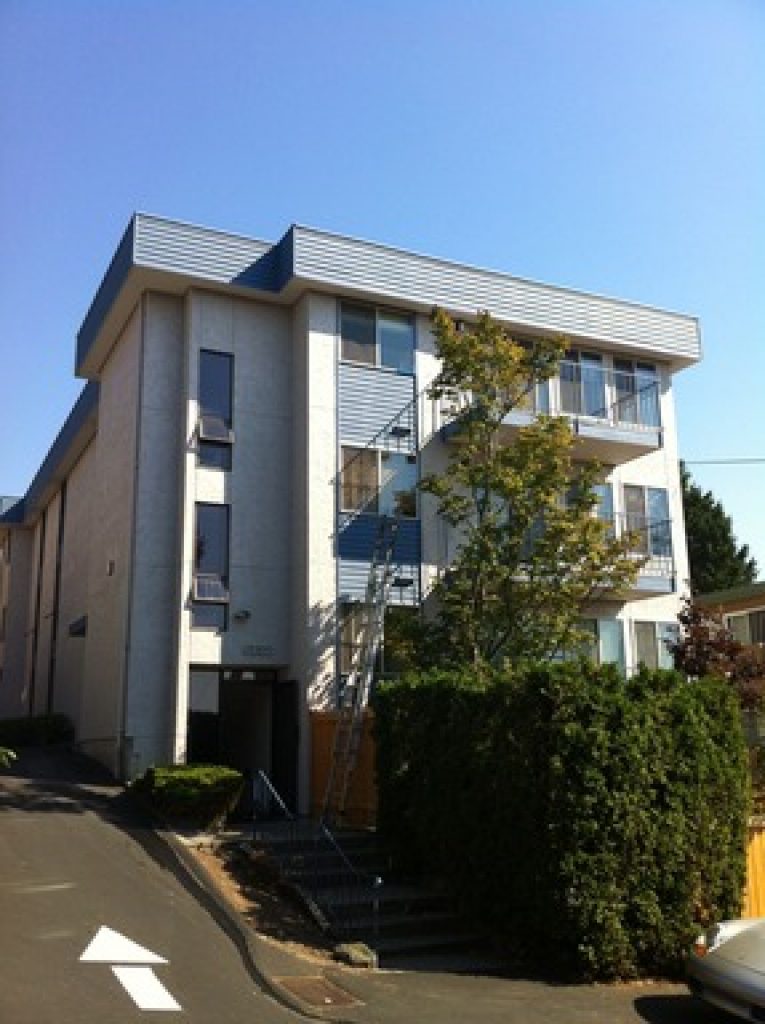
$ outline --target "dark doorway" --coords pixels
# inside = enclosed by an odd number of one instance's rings
[[[272,753],[271,764],[273,784],[290,811],[295,813],[297,809],[297,766],[299,739],[298,683],[293,680],[274,683],[272,698]]]
[[[265,771],[289,809],[295,811],[297,804],[298,705],[298,687],[294,681],[280,681],[278,670],[252,669],[192,669],[190,676],[187,747],[187,762],[225,764],[242,772],[246,783],[234,816],[242,821],[252,816],[253,783],[259,770]]]

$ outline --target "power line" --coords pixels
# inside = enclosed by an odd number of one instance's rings
[[[684,464],[689,466],[708,465],[733,466],[738,465],[744,465],[765,464],[765,458],[738,458],[736,459],[721,459],[699,460],[691,460],[683,459]]]

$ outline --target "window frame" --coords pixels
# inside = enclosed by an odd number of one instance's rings
[[[645,484],[635,484],[623,482],[621,492],[623,514],[621,520],[623,530],[629,532],[636,528],[630,524],[630,514],[627,509],[627,491],[641,492],[642,504],[641,522],[637,530],[642,536],[643,544],[634,552],[655,559],[674,559],[674,548],[672,534],[672,522],[670,511],[669,492],[668,488],[653,487]],[[649,514],[650,507],[649,492],[662,493],[666,511],[666,518],[654,521]],[[653,528],[661,526],[666,527],[666,534],[663,538],[654,536]]]
[[[369,305],[352,301],[348,302],[341,301],[339,305],[338,318],[338,331],[340,346],[340,361],[347,364],[384,370],[402,376],[414,377],[416,373],[417,329],[417,319],[415,314],[408,311],[385,306]],[[344,342],[343,321],[344,311],[350,309],[372,314],[374,327],[374,361],[369,361],[346,356],[344,352]],[[401,369],[397,366],[388,364],[382,362],[381,322],[386,317],[392,318],[397,317],[408,322],[411,328],[412,339],[411,356],[411,369]]]
[[[678,623],[664,620],[633,620],[634,663],[636,670],[642,665],[652,671],[660,669],[673,669],[672,657],[667,647],[667,638],[665,634],[671,630],[676,637],[679,630]],[[647,627],[651,627],[652,652],[651,665],[643,659],[638,658],[638,627]],[[663,644],[665,653],[660,650]],[[661,660],[665,659],[664,665]]]
[[[340,445],[339,510],[342,514],[358,515],[389,516],[409,520],[419,519],[419,467],[416,453],[392,451],[387,449],[361,448],[355,445]],[[414,466],[415,482],[411,490],[414,500],[414,514],[409,514],[382,507],[381,499],[384,493],[389,487],[389,480],[383,481],[383,462],[395,458],[405,458],[407,463]],[[373,496],[370,500],[362,505],[357,503],[346,504],[346,492],[354,486],[352,482],[345,483],[346,466],[367,454],[375,456],[375,468],[374,485],[371,489]],[[351,451],[356,454],[346,463],[344,454]],[[394,474],[390,479],[396,479]]]
[[[197,403],[198,407],[197,428],[197,464],[203,467],[231,471],[232,451],[235,438],[233,427],[234,415],[234,353],[207,348],[200,348],[198,360]],[[228,376],[228,400],[224,411],[207,412],[203,409],[202,394],[204,377],[203,364],[205,357],[213,357],[227,360]],[[212,424],[206,425],[206,421],[216,421],[214,429]]]
[[[224,632],[228,626],[228,609],[230,602],[231,507],[229,503],[194,502],[194,544],[190,601],[192,620],[191,624],[193,629],[214,629]],[[221,509],[225,526],[223,537],[224,544],[223,571],[211,571],[199,568],[199,514],[201,509]],[[206,596],[200,591],[199,584],[202,580],[216,580],[220,587],[220,592],[213,596]]]

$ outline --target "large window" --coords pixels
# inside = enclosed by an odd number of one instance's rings
[[[586,619],[581,621],[581,628],[591,636],[589,649],[586,653],[598,664],[614,663],[623,671],[625,666],[623,631],[623,623],[616,619]]]
[[[196,503],[194,566],[192,605],[192,626],[224,630],[227,624],[227,610],[229,598],[228,579],[229,551],[229,506],[220,504]]]
[[[341,453],[341,506],[343,511],[354,511],[377,515],[417,517],[417,471],[416,456],[399,453],[349,447],[343,447]]]
[[[230,470],[233,438],[233,355],[201,349],[199,363],[199,390],[198,462],[202,465]]]
[[[635,625],[635,659],[638,665],[643,665],[647,668],[652,669],[660,668],[669,669],[673,667],[673,658],[668,645],[677,639],[678,628],[676,623],[649,622],[643,622],[637,621]]]
[[[627,531],[632,531],[639,537],[634,550],[647,556],[668,558],[672,556],[671,529],[669,514],[668,495],[666,489],[645,487],[633,485],[624,485],[624,497],[625,527]]]
[[[648,363],[616,358],[614,362],[614,389],[616,397],[616,418],[619,422],[637,424],[656,427],[660,426],[659,399],[659,379],[656,365]]]
[[[607,409],[605,385],[605,375],[602,364],[602,357],[597,354],[572,350],[567,352],[560,365],[560,390],[561,408],[564,412],[602,418],[607,416]]]
[[[341,309],[341,357],[345,360],[390,368],[402,374],[414,374],[414,319],[407,315],[343,303]]]

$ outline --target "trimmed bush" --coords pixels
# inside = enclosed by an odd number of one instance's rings
[[[74,729],[68,718],[61,714],[52,714],[0,720],[0,746],[15,748],[44,745],[60,742],[70,742],[74,737]]]
[[[642,672],[627,681],[612,667],[584,664],[534,665],[513,676],[499,674],[483,690],[467,675],[436,673],[380,688],[376,705],[380,827],[401,864],[440,877],[462,906],[493,928],[513,948],[583,978],[613,978],[677,972],[686,948],[701,926],[739,912],[745,869],[745,841],[748,806],[747,764],[737,703],[727,684],[714,678],[691,682],[675,672]]]
[[[198,764],[151,767],[138,779],[133,782],[132,789],[143,797],[161,815],[170,821],[204,827],[219,826],[235,806],[242,791],[243,777],[241,773],[225,766]]]

